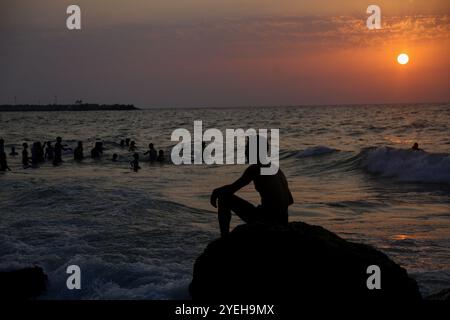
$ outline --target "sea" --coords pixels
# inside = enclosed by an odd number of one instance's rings
[[[171,148],[177,143],[170,140],[173,129],[184,128],[193,132],[194,120],[203,120],[203,129],[271,128],[280,130],[280,165],[288,180],[295,202],[289,209],[289,219],[322,226],[349,240],[373,245],[405,268],[418,283],[424,296],[450,287],[450,103],[418,104],[256,107],[235,108],[145,109],[134,111],[50,112],[0,112],[0,137],[4,139],[7,154],[14,145],[20,156],[7,158],[12,171],[0,173],[0,270],[9,270],[36,265],[41,266],[49,277],[49,288],[39,299],[187,299],[194,261],[211,241],[219,236],[216,212],[209,202],[210,193],[216,187],[233,182],[241,175],[247,165],[173,165],[170,160]],[[77,141],[83,141],[86,156],[96,141],[103,141],[105,149],[101,160],[87,159],[77,164],[70,149],[65,152],[63,165],[55,167],[49,162],[27,169],[22,168],[20,157],[23,142],[53,141],[59,135],[68,146],[75,148]],[[128,138],[137,142],[141,170],[134,172],[128,167],[133,153],[120,146],[120,140]],[[68,265],[78,265],[81,270],[81,290],[67,290]],[[144,153],[151,141],[157,149],[164,150],[167,158],[164,163],[150,163]],[[237,194],[257,205],[261,199],[250,184]],[[412,151],[411,147],[416,141],[423,151]],[[111,162],[113,152],[119,155],[119,162]],[[232,227],[241,223],[237,217],[232,218]]]

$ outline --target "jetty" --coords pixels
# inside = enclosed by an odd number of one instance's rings
[[[0,112],[39,112],[43,111],[47,112],[52,111],[113,111],[136,110],[140,110],[133,105],[129,104],[128,105],[122,104],[103,104],[79,103],[74,104],[50,104],[44,105],[28,104],[0,105]]]

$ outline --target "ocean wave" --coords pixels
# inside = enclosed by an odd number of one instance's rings
[[[298,157],[308,157],[315,156],[332,153],[337,151],[339,150],[331,148],[324,146],[314,146],[316,147],[311,147],[306,149],[302,151],[297,154]]]
[[[140,257],[139,261],[124,261],[122,255],[105,256],[101,257],[90,255],[77,255],[69,261],[49,273],[50,283],[49,291],[40,298],[45,299],[51,299],[122,299],[126,300],[135,299],[188,299],[188,286],[191,277],[190,267],[171,261],[163,264],[157,259],[147,259]],[[68,290],[66,286],[67,275],[65,271],[68,265],[79,265],[82,271],[83,290],[76,292]]]
[[[340,150],[335,149],[325,146],[315,146],[313,147],[308,147],[307,149],[298,151],[289,151],[281,152],[281,159],[296,158],[304,158],[311,157],[328,154],[333,153]]]
[[[450,154],[435,154],[422,151],[417,151],[398,149],[387,147],[377,147],[363,150],[360,155],[360,166],[368,172],[381,175],[383,177],[394,178],[406,182],[433,183],[439,183],[450,184]]]
[[[426,120],[420,119],[418,119],[406,124],[406,125],[402,126],[407,129],[421,129],[429,127],[433,125],[433,124]]]

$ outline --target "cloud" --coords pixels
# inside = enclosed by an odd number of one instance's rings
[[[450,39],[450,17],[446,15],[382,16],[382,30],[368,30],[366,26],[367,15],[356,16],[253,16],[206,19],[195,19],[189,22],[178,23],[136,22],[124,22],[113,25],[86,26],[78,39],[64,29],[47,29],[9,33],[0,32],[5,42],[22,42],[29,38],[30,44],[36,41],[61,44],[70,41],[82,47],[96,48],[100,51],[128,48],[127,52],[134,51],[153,53],[164,53],[164,55],[191,54],[203,56],[213,54],[250,56],[258,52],[263,55],[282,50],[315,50],[319,47],[324,49],[351,48],[377,46],[391,43],[406,42],[410,44],[418,44],[430,41]]]
[[[145,30],[147,38],[167,42],[178,41],[211,46],[244,47],[258,49],[262,47],[269,48],[279,48],[321,46],[333,48],[338,47],[370,46],[399,41],[420,42],[446,39],[450,39],[450,17],[446,15],[419,15],[417,16],[401,16],[383,17],[381,30],[368,30],[366,26],[366,17],[335,16],[327,17],[320,16],[298,17],[264,17],[228,18],[219,20],[196,22],[191,24],[173,25],[154,27],[149,29],[143,26],[138,29]]]

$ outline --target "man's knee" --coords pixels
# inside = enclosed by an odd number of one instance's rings
[[[218,206],[224,208],[229,207],[231,202],[231,196],[228,194],[221,194],[218,198]]]

